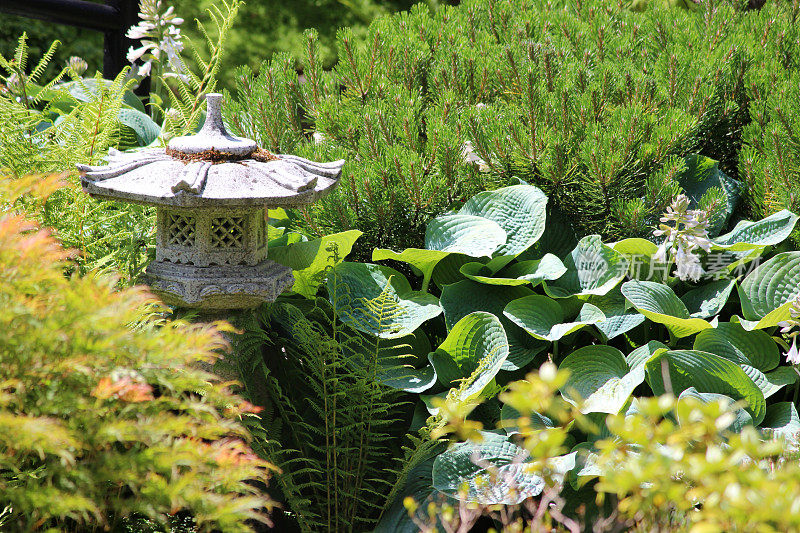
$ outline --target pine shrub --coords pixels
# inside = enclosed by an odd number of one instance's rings
[[[322,71],[317,36],[309,32],[301,79],[291,58],[281,55],[264,64],[256,76],[247,68],[239,70],[227,117],[235,130],[278,152],[292,151],[321,159],[343,157],[348,160],[340,189],[304,214],[305,229],[318,234],[352,228],[363,230],[362,248],[419,246],[425,220],[455,207],[477,190],[512,183],[518,178],[543,188],[553,204],[573,221],[579,234],[599,233],[608,238],[643,236],[686,178],[683,157],[697,153],[719,161],[720,170],[738,179],[742,128],[750,121],[751,77],[795,68],[798,45],[792,21],[797,4],[773,3],[758,12],[737,10],[732,3],[701,2],[694,10],[654,8],[634,13],[622,3],[591,1],[526,2],[521,0],[470,1],[432,11],[423,6],[374,20],[363,39],[344,28],[338,35],[339,62],[330,74]],[[464,158],[467,140],[474,153]]]

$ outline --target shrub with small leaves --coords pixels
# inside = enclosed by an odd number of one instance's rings
[[[227,343],[215,325],[195,325],[163,319],[163,307],[140,287],[113,292],[114,280],[93,276],[66,278],[62,272],[70,254],[45,232],[24,219],[8,211],[0,217],[0,347],[0,508],[8,506],[3,526],[18,532],[50,527],[65,531],[108,530],[129,517],[144,517],[164,526],[175,512],[190,513],[199,531],[251,532],[251,521],[265,522],[272,501],[261,492],[271,466],[251,453],[241,418],[258,410],[228,390],[229,384],[198,368],[200,362],[213,362]],[[0,199],[12,202],[35,178],[0,181]]]

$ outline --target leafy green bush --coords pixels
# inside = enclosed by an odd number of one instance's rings
[[[227,344],[216,327],[163,320],[163,308],[140,287],[113,292],[114,280],[93,276],[66,278],[62,272],[70,254],[44,232],[7,210],[0,219],[0,267],[4,273],[0,288],[0,366],[0,505],[11,510],[3,519],[6,527],[19,532],[51,527],[66,531],[93,531],[120,526],[125,518],[146,517],[163,526],[180,510],[190,513],[198,531],[251,531],[250,521],[265,521],[272,502],[262,492],[270,465],[254,455],[245,441],[250,438],[240,422],[254,407],[229,391],[228,384],[197,366],[217,359]],[[11,201],[39,178],[31,178],[22,183],[5,179],[0,184],[3,200]]]
[[[264,455],[287,472],[300,468],[300,479],[332,479],[325,469],[351,452],[351,446],[331,440],[354,425],[350,417],[322,416],[337,395],[360,394],[350,383],[354,375],[373,382],[376,409],[381,420],[404,420],[409,432],[406,450],[399,451],[399,436],[392,431],[363,434],[365,445],[374,436],[380,442],[369,468],[390,468],[389,456],[398,460],[394,484],[378,520],[377,531],[405,531],[416,527],[402,507],[404,498],[411,497],[424,507],[446,495],[478,506],[513,505],[535,497],[564,500],[564,516],[575,522],[580,501],[594,517],[602,510],[592,503],[597,469],[584,463],[585,456],[597,455],[617,416],[635,415],[650,397],[672,393],[679,401],[738,402],[730,432],[786,438],[789,450],[798,446],[800,427],[792,398],[796,397],[799,358],[782,335],[800,326],[800,283],[796,275],[800,251],[772,253],[793,232],[799,217],[785,210],[757,222],[741,221],[733,231],[712,238],[713,220],[707,211],[691,209],[688,197],[678,196],[669,207],[656,234],[662,245],[638,237],[605,244],[597,234],[570,241],[561,220],[548,218],[548,197],[537,187],[521,184],[477,194],[457,211],[428,221],[424,248],[373,251],[374,259],[405,263],[421,275],[420,291],[400,272],[387,266],[341,261],[353,245],[352,233],[305,241],[285,229],[287,221],[274,212],[274,258],[301,273],[293,294],[285,295],[241,339],[248,363],[270,371],[256,374],[246,365],[242,370],[251,392],[267,386],[269,412],[260,425],[279,442],[269,441]],[[516,439],[519,404],[506,401],[500,393],[544,361],[554,362],[569,377],[559,386],[561,403],[575,404],[588,423],[561,425],[562,439],[547,441],[558,448],[550,479],[509,464],[522,449]],[[502,426],[502,431],[483,435],[486,447],[459,444],[444,452],[441,443],[442,427],[455,416],[468,428]],[[311,524],[327,511],[311,505],[315,480],[284,493],[286,504]],[[556,420],[544,412],[527,416],[534,429],[554,428]],[[278,383],[281,390],[303,390],[307,413],[287,393],[275,393]],[[380,402],[384,397],[411,402],[407,408],[393,411]],[[285,442],[297,453],[282,457],[270,451]],[[634,418],[641,432],[650,431],[657,423]],[[660,510],[676,504],[684,514],[691,511],[681,502],[667,501]],[[602,490],[630,495],[634,481],[628,487]],[[504,475],[485,480],[492,464]],[[297,334],[298,329],[315,332],[314,342]],[[368,361],[352,344],[369,347]],[[335,477],[349,479],[357,472],[343,471]],[[328,299],[313,301],[317,287]],[[366,510],[362,516],[367,523],[377,517]],[[707,173],[706,181],[719,182],[716,173]],[[471,454],[477,452],[481,460],[473,464]],[[581,479],[566,487],[563,479]],[[750,435],[742,446],[755,446]]]
[[[726,219],[737,199],[716,187],[709,191],[695,191],[693,166],[683,158],[696,153],[719,161],[717,173],[737,179],[742,127],[750,121],[748,82],[751,78],[796,70],[798,47],[792,5],[772,3],[758,13],[737,11],[730,3],[701,2],[695,10],[651,9],[638,14],[606,2],[506,2],[466,2],[455,8],[443,7],[433,12],[423,7],[374,20],[363,39],[344,29],[338,35],[339,61],[331,73],[325,73],[317,36],[310,32],[303,64],[304,82],[298,80],[291,57],[279,56],[264,64],[256,76],[244,68],[238,75],[227,117],[236,131],[256,139],[273,152],[296,152],[319,159],[344,157],[348,160],[340,189],[304,214],[302,228],[317,235],[354,228],[366,233],[356,253],[363,258],[370,247],[420,247],[423,222],[463,202],[479,190],[511,183],[514,176],[539,187],[550,197],[552,207],[565,213],[580,235],[597,233],[609,238],[644,236],[674,195],[682,190]]]

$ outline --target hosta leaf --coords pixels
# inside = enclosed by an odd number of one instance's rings
[[[658,341],[649,341],[646,345],[642,345],[634,350],[625,358],[629,368],[633,369],[644,366],[650,358],[654,355],[657,350],[668,350],[668,347],[664,344]]]
[[[596,323],[605,318],[601,311],[591,304],[585,304],[576,320],[571,322],[565,322],[562,308],[559,303],[550,298],[540,295],[532,295],[509,302],[504,311],[504,315],[535,338],[548,341],[556,341],[565,336],[578,330],[587,325]]]
[[[742,281],[738,288],[744,318],[741,322],[743,327],[748,330],[765,328],[773,326],[790,318],[790,310],[794,297],[800,293],[800,251],[795,251],[778,254],[759,266]]]
[[[333,268],[327,282],[329,299],[340,319],[346,324],[357,330],[384,338],[395,338],[410,334],[426,321],[440,314],[442,310],[436,297],[426,293],[411,290],[410,284],[403,275],[391,268],[372,264],[352,263],[344,262]]]
[[[269,248],[269,258],[292,269],[295,281],[291,290],[308,298],[313,298],[324,281],[326,267],[334,266],[343,260],[350,252],[355,241],[362,235],[362,231],[354,230],[344,232],[337,233],[309,241],[292,243],[282,246],[274,246]]]
[[[461,267],[461,273],[467,278],[477,282],[493,285],[531,285],[535,287],[543,281],[557,279],[566,272],[566,268],[558,258],[551,254],[547,254],[540,260],[532,260],[515,263],[497,273],[491,268],[491,264],[487,265],[476,262],[467,263]]]
[[[517,426],[518,420],[521,416],[519,412],[509,405],[504,404],[501,409],[501,420],[500,425],[508,435],[510,435],[520,432]],[[556,427],[555,422],[548,417],[534,411],[527,415],[530,426],[534,429],[543,429]]]
[[[618,349],[605,345],[584,346],[569,354],[559,365],[559,369],[568,370],[570,374],[566,383],[560,390],[567,401],[575,403],[582,401],[581,413],[605,413],[614,414],[619,412],[625,404],[635,388],[644,381],[645,373],[643,365],[630,370],[623,354]]]
[[[529,185],[515,185],[491,191],[481,192],[469,199],[459,211],[459,214],[476,216],[495,222],[504,230],[507,237],[499,248],[495,251],[495,255],[517,255],[524,251],[536,242],[542,235],[545,229],[547,197],[539,188]]]
[[[767,407],[766,414],[760,428],[765,437],[773,439],[782,439],[790,450],[797,450],[800,446],[800,417],[793,402],[780,402]]]
[[[731,232],[712,240],[713,245],[718,248],[736,251],[743,251],[778,244],[788,238],[797,223],[798,216],[787,210],[782,210],[756,222],[748,221],[740,221]]]
[[[696,337],[693,348],[697,350],[716,354],[739,364],[750,365],[764,372],[771,370],[779,364],[779,350],[777,345],[770,336],[762,331],[746,331],[739,324],[731,323],[720,323],[717,328],[703,331]]]
[[[641,324],[645,321],[646,317],[634,309],[630,310],[626,309],[626,301],[619,288],[616,288],[604,296],[594,296],[590,297],[588,303],[594,305],[605,315],[605,319],[601,320],[594,325],[603,335],[607,341],[627,332]]]
[[[418,368],[420,360],[426,360],[431,348],[428,338],[421,329],[417,329],[413,334],[393,339],[383,339],[378,342],[378,379],[387,386],[413,393],[420,393],[432,387],[438,381],[434,368],[429,365]]]
[[[433,486],[440,491],[453,497],[488,505],[497,504],[516,505],[528,498],[539,495],[545,487],[544,479],[532,471],[531,465],[525,462],[529,459],[528,453],[521,447],[513,443],[508,436],[489,432],[480,432],[483,438],[482,442],[465,442],[456,444],[435,459],[433,469]],[[563,475],[575,466],[575,453],[564,456],[552,458],[548,465],[556,478]],[[489,466],[489,470],[475,463]],[[466,486],[466,494],[459,492]]]
[[[690,314],[685,305],[668,286],[660,283],[633,280],[623,284],[621,290],[626,299],[642,314],[654,322],[663,324],[678,338],[684,337],[712,327],[711,323],[699,318],[690,318]]]
[[[628,264],[623,255],[603,243],[598,235],[592,235],[582,238],[576,248],[565,258],[564,262],[567,272],[557,280],[544,284],[545,291],[550,297],[563,298],[575,295],[603,295],[607,293],[621,281],[626,275]]]
[[[727,224],[729,217],[734,211],[740,199],[742,188],[742,183],[731,178],[719,169],[717,161],[701,155],[690,155],[685,158],[686,169],[679,179],[679,183],[691,201],[690,208],[695,209],[705,193],[713,187],[718,187],[724,196],[725,204],[712,219],[712,223],[708,230],[710,235],[717,235]]]
[[[444,287],[440,300],[444,312],[446,325],[449,330],[460,320],[465,316],[475,311],[484,311],[492,314],[499,318],[506,332],[509,345],[509,354],[502,370],[515,370],[521,368],[531,362],[536,355],[549,346],[550,344],[533,338],[504,316],[503,311],[507,304],[516,299],[532,295],[533,291],[526,287],[516,286],[493,286],[474,282],[470,280],[463,280]]]
[[[440,261],[448,256],[450,252],[412,248],[410,248],[398,253],[388,249],[377,249],[373,250],[372,261],[378,261],[390,259],[407,263],[420,270],[423,275],[423,285],[422,290],[427,290],[435,268]]]
[[[729,279],[724,279],[711,282],[689,291],[681,297],[692,318],[709,318],[719,314],[722,310],[728,299],[735,285],[735,280]]]
[[[519,260],[535,260],[542,259],[547,253],[563,258],[572,251],[577,244],[578,240],[567,216],[564,215],[562,211],[550,203],[546,211],[546,226],[544,231],[540,238],[530,247],[518,256]]]
[[[498,318],[488,312],[474,312],[464,317],[455,324],[444,341],[430,357],[439,379],[442,384],[449,387],[458,387],[461,380],[471,378],[468,386],[463,392],[462,398],[466,399],[479,394],[483,389],[498,373],[508,355],[508,343],[505,332]]]
[[[766,397],[769,397],[779,391],[784,387],[796,383],[799,377],[797,372],[794,367],[786,366],[782,366],[764,374],[768,384],[768,386],[761,387]]]
[[[690,387],[682,392],[678,399],[678,406],[679,420],[686,420],[687,413],[682,413],[680,402],[684,402],[688,397],[703,403],[707,403],[721,402],[732,407],[735,402],[734,399],[723,394],[701,392],[697,391],[694,387]],[[740,433],[745,426],[753,425],[753,418],[747,411],[741,408],[732,408],[735,417],[729,426],[720,429],[725,429],[734,433]]]
[[[461,214],[452,214],[439,217],[428,223],[425,236],[425,244],[427,249],[451,253],[459,253],[474,257],[484,257],[491,256],[500,246],[506,242],[506,232],[495,222],[484,217]]]
[[[766,403],[762,392],[740,366],[729,360],[710,353],[692,350],[675,350],[671,351],[658,351],[645,363],[647,381],[655,394],[660,395],[670,392],[677,395],[692,386],[700,392],[708,392],[728,395],[736,400],[743,399],[748,403],[747,409],[757,425],[764,418]],[[671,390],[668,390],[664,375],[666,370]]]
[[[118,118],[121,123],[133,130],[136,135],[138,146],[147,146],[154,142],[162,130],[148,115],[136,109],[128,108],[120,108]]]
[[[628,276],[636,280],[645,280],[659,282],[664,280],[666,273],[667,265],[662,263],[657,263],[652,259],[658,251],[658,246],[652,242],[641,238],[629,238],[609,245],[616,251],[624,256],[628,262]]]

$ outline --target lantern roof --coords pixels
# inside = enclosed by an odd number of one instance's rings
[[[138,203],[189,208],[262,206],[275,207],[308,205],[329,192],[338,183],[345,160],[323,163],[314,162],[294,155],[272,154],[258,147],[254,141],[229,134],[224,125],[221,112],[222,94],[207,94],[207,113],[204,125],[196,135],[173,138],[166,149],[158,148],[126,153],[111,149],[107,164],[102,166],[79,165],[84,190],[92,196]]]

